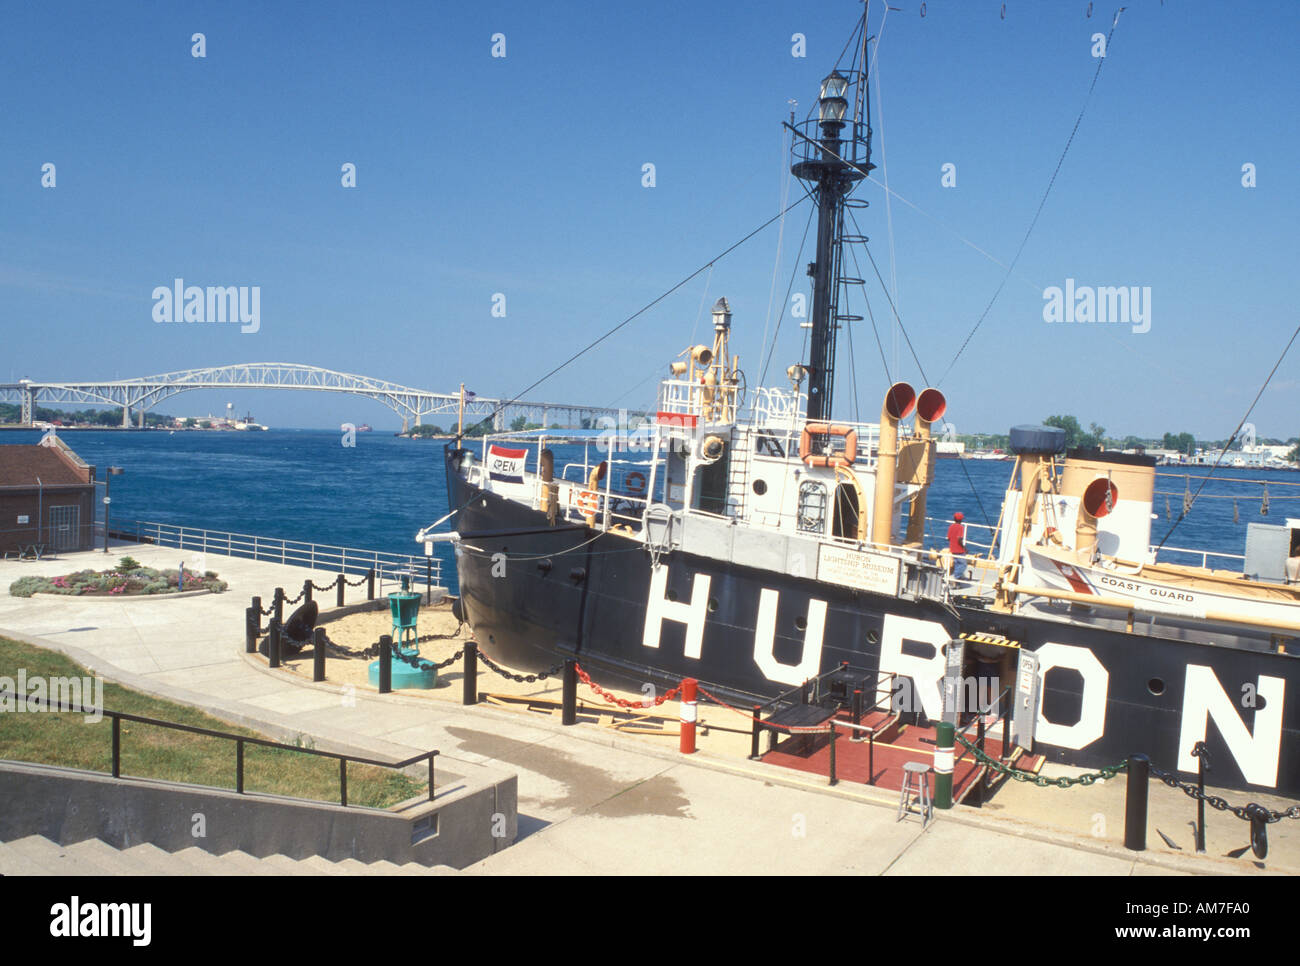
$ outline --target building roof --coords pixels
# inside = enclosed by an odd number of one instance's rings
[[[31,487],[61,485],[90,485],[89,471],[74,455],[71,459],[63,451],[63,445],[0,445],[0,487]]]

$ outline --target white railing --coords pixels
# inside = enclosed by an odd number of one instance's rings
[[[1237,561],[1235,569],[1243,569],[1245,559],[1244,555],[1233,554],[1191,549],[1171,547],[1157,547],[1152,546],[1151,551],[1153,558],[1158,560],[1158,554],[1181,554],[1201,557],[1200,566],[1204,569],[1209,569],[1208,558]]]
[[[442,579],[441,562],[438,558],[346,547],[146,521],[136,521],[129,524],[113,524],[114,534],[135,533],[138,542],[219,555],[266,561],[331,573],[363,574],[373,569],[376,575],[377,593],[382,593],[385,583],[399,585],[403,577],[409,578],[412,585],[427,584],[428,589],[440,588]]]

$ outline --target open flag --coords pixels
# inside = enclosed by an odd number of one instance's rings
[[[502,447],[495,444],[490,444],[488,452],[488,468],[490,480],[508,483],[524,483],[523,477],[526,450]]]

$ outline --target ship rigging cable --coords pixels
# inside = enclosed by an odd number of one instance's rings
[[[1156,547],[1157,552],[1161,549],[1193,506],[1201,491],[1213,476],[1232,442],[1250,416],[1262,395],[1296,339],[1300,334],[1300,325],[1297,326],[1290,339],[1248,408],[1225,444],[1209,473],[1203,477],[1196,491],[1187,502],[1183,513],[1174,522]],[[1267,490],[1265,490],[1264,500],[1267,501]]]
[[[1111,42],[1124,7],[1120,7],[1116,12],[1105,42],[1105,56],[1098,58],[1098,64],[1083,104],[1034,215],[1007,270],[989,302],[935,386],[940,386],[988,315],[1015,268],[1043,210],[1089,105],[1103,67],[1111,52]]]

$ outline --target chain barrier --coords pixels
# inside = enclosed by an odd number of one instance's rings
[[[640,702],[621,698],[595,684],[590,677],[581,666],[575,664],[576,672],[582,682],[607,701],[625,709],[635,708],[644,710],[660,706],[667,701],[672,700],[681,692],[681,686],[676,687],[648,701]]]
[[[976,760],[1001,774],[1007,775],[1017,781],[1034,784],[1039,787],[1052,787],[1067,788],[1077,785],[1089,786],[1100,780],[1110,780],[1127,769],[1127,761],[1114,766],[1102,767],[1098,772],[1085,774],[1072,778],[1068,777],[1050,778],[1011,768],[980,751],[977,746],[971,743],[960,733],[955,733],[956,741],[972,753]]]
[[[272,616],[274,613],[274,606],[266,608],[258,608],[262,616]]]
[[[500,667],[485,654],[480,648],[478,652],[479,659],[491,670],[501,676],[519,683],[532,683],[545,680],[554,675],[563,669],[563,662],[554,666],[548,671],[527,675],[514,674]]]
[[[764,726],[794,734],[829,734],[831,730],[830,725],[822,726],[789,726],[764,720],[760,717],[756,717],[749,711],[734,706],[714,695],[702,687],[698,687],[699,693],[713,702],[747,718],[752,722],[758,722]]]
[[[292,606],[303,600],[306,595],[306,591],[304,589],[297,597],[291,598],[283,597],[283,603],[288,606]]]
[[[1202,800],[1217,811],[1230,811],[1241,820],[1248,821],[1258,818],[1270,824],[1276,823],[1284,818],[1300,819],[1300,804],[1292,806],[1283,811],[1270,810],[1257,803],[1249,803],[1243,806],[1234,806],[1221,797],[1201,792],[1195,783],[1181,782],[1172,774],[1150,765],[1150,773],[1169,787],[1179,789],[1192,799]]]

